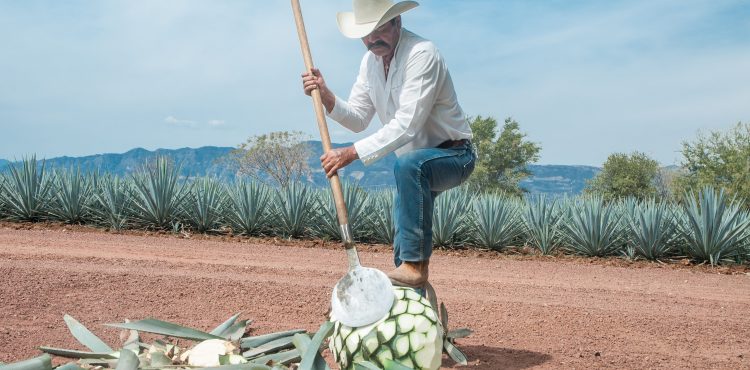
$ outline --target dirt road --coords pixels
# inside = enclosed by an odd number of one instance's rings
[[[431,279],[440,299],[447,304],[453,328],[468,327],[476,332],[458,343],[469,357],[471,369],[697,368],[750,369],[750,275],[724,275],[691,269],[631,268],[591,264],[584,261],[469,257],[437,253],[431,261]],[[251,326],[257,334],[301,327],[314,332],[323,320],[331,288],[346,270],[343,250],[275,245],[271,241],[199,240],[165,236],[117,235],[99,231],[72,231],[61,228],[20,230],[0,225],[0,362],[14,361],[40,353],[34,347],[40,345],[82,349],[69,334],[62,319],[64,313],[71,314],[113,345],[117,342],[117,331],[100,324],[152,316],[208,330],[236,312],[243,312],[242,317],[255,319]],[[364,252],[360,252],[363,264],[389,270],[391,258],[388,251]],[[444,356],[444,368],[458,367]]]

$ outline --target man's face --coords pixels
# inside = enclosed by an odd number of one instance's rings
[[[399,16],[375,29],[375,30],[368,35],[362,38],[362,40],[366,47],[374,54],[381,57],[394,53],[397,44],[399,39],[401,26],[401,20]]]

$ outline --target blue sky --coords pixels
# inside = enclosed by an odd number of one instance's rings
[[[318,135],[310,100],[302,94],[299,74],[304,70],[289,1],[234,0],[190,1],[148,0],[68,1],[0,0],[0,158],[11,159],[34,153],[43,158],[123,152],[138,146],[146,149],[237,145],[251,135],[280,130],[302,130],[317,139]],[[542,145],[541,164],[575,164],[600,166],[610,153],[642,151],[666,165],[680,162],[680,142],[693,139],[699,131],[726,130],[738,122],[750,122],[750,3],[746,0],[665,0],[589,1],[422,0],[421,6],[403,15],[404,27],[434,41],[446,58],[464,110],[470,115],[516,118],[529,139]],[[323,72],[331,88],[340,96],[347,96],[364,50],[359,40],[349,40],[338,34],[334,13],[351,8],[351,0],[301,0],[315,63]],[[329,122],[333,142],[352,141],[362,136],[351,134]],[[375,120],[368,133],[381,125]]]

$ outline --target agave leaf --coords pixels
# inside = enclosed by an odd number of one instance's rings
[[[248,337],[241,339],[241,349],[249,349],[257,347],[276,339],[283,337],[292,336],[298,333],[304,333],[307,331],[303,329],[294,329],[294,330],[272,333],[256,336]]]
[[[218,326],[208,333],[218,336],[223,336],[222,333],[229,328],[234,324],[241,313],[237,313]]]
[[[250,363],[245,363],[247,364],[225,365],[215,367],[199,368],[193,370],[272,370],[271,367],[264,364]]]
[[[121,331],[120,336],[123,343],[123,349],[131,350],[135,353],[140,353],[141,344],[140,340],[140,336],[136,330],[126,330]],[[125,322],[130,322],[126,318]]]
[[[468,363],[467,359],[465,354],[459,350],[456,346],[451,343],[446,339],[444,342],[444,349],[447,354],[457,363],[463,365],[467,365]]]
[[[116,370],[137,370],[140,364],[140,361],[136,354],[129,350],[125,350],[120,352],[119,360],[117,363]]]
[[[151,358],[150,365],[152,367],[161,367],[172,364],[172,360],[163,353],[161,352],[154,352],[150,353]]]
[[[47,354],[45,354],[40,356],[25,360],[13,363],[0,365],[0,369],[5,370],[52,370],[51,357]]]
[[[111,353],[115,351],[78,321],[68,314],[64,315],[64,319],[71,333],[80,343],[94,352],[105,353]]]
[[[83,359],[113,359],[117,358],[112,352],[108,353],[99,353],[66,349],[57,348],[51,347],[40,346],[39,349],[44,352],[50,354],[62,357],[70,358]]]
[[[323,367],[320,367],[320,362],[324,362],[320,354],[320,348],[323,341],[333,333],[334,324],[330,321],[326,321],[321,326],[318,331],[313,337],[307,348],[304,352],[300,349],[300,353],[304,353],[300,365],[300,369],[304,370],[313,369],[317,370],[327,368],[327,366]]]
[[[310,338],[307,334],[298,334],[300,333],[294,335],[293,342],[294,345],[300,353],[306,354],[309,347],[312,342]],[[317,370],[328,370],[330,369],[325,361],[319,353],[316,356],[312,369]],[[298,367],[301,369],[303,367]],[[304,362],[304,355],[303,360]]]
[[[453,330],[448,333],[447,336],[450,339],[464,338],[468,336],[473,333],[473,331],[467,328],[460,328],[462,329]]]
[[[294,345],[292,343],[293,339],[292,335],[271,341],[260,346],[244,352],[243,355],[244,357],[249,359],[263,354],[267,354],[280,351],[279,350],[290,348]]]
[[[272,361],[275,364],[282,364],[286,365],[294,362],[298,362],[301,358],[299,351],[293,348],[292,350],[276,353],[256,358],[250,361],[256,364],[267,364]]]
[[[414,370],[398,362],[389,359],[385,359],[383,362],[384,366],[384,370]]]
[[[237,322],[220,334],[218,335],[225,338],[230,341],[238,341],[244,334],[248,326],[253,320],[243,320],[238,322]]]
[[[92,367],[97,366],[113,368],[116,367],[117,361],[119,360],[115,359],[82,359],[78,361],[78,364]]]
[[[444,303],[442,301],[440,304],[440,318],[443,325],[443,329],[448,332],[448,313]]]
[[[362,362],[357,362],[353,365],[355,365],[355,370],[381,370],[379,367],[371,362],[367,361],[360,361]]]
[[[141,320],[134,322],[126,323],[104,324],[108,326],[120,328],[136,330],[146,332],[158,334],[179,338],[199,341],[211,339],[224,339],[224,338],[197,330],[172,323],[150,318],[148,319]]]
[[[56,367],[55,370],[85,370],[76,364],[77,363],[72,362],[70,363],[69,363]]]

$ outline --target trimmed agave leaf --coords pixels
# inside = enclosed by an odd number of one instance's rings
[[[434,207],[432,227],[432,238],[434,246],[460,246],[466,243],[471,237],[472,224],[470,208],[472,196],[468,189],[462,187],[460,188],[454,188],[445,192],[434,198]],[[406,201],[411,201],[398,199],[397,202]]]
[[[234,325],[237,319],[241,313],[236,313],[236,314],[232,316],[224,322],[209,332],[209,334],[215,335],[218,336],[223,337],[222,333]]]
[[[140,361],[137,355],[131,351],[125,350],[120,352],[119,360],[118,361],[115,370],[137,370],[140,365]]]
[[[140,320],[135,322],[106,324],[104,325],[125,329],[129,329],[169,336],[179,338],[199,341],[211,339],[224,339],[224,338],[197,330],[172,323],[160,320],[150,318],[148,319]]]
[[[199,232],[204,233],[214,230],[218,227],[222,212],[225,200],[224,190],[222,185],[218,180],[210,178],[202,178],[193,182],[183,204],[184,210],[184,216],[190,224]]]
[[[62,357],[80,359],[115,359],[118,357],[111,352],[109,353],[99,353],[84,351],[65,349],[52,347],[40,346],[39,349],[44,352],[50,354]]]
[[[284,187],[276,190],[273,200],[275,232],[286,238],[293,238],[303,236],[310,225],[315,207],[314,191],[306,184],[299,182],[293,182]]]
[[[226,330],[223,335],[227,340],[236,342],[244,335],[246,331],[248,326],[252,323],[252,320],[243,320],[236,323],[231,327]]]
[[[196,370],[272,370],[276,369],[264,364],[247,363],[246,364],[224,365],[215,367],[197,368],[193,368]]]
[[[55,370],[85,370],[77,364],[73,362],[72,362],[70,363],[69,363],[56,367]]]
[[[142,170],[132,176],[133,188],[131,197],[135,200],[132,202],[134,218],[146,226],[161,229],[169,229],[178,218],[181,207],[186,197],[189,193],[189,185],[179,183],[180,166],[175,166],[165,157],[157,157],[154,161],[143,166]]]
[[[7,364],[0,364],[0,369],[5,370],[52,370],[51,357],[47,354],[45,354],[40,356],[25,360],[13,363]]]
[[[412,368],[405,366],[402,364],[398,362],[388,359],[384,359],[383,364],[384,362],[384,370],[413,370]]]
[[[306,330],[302,329],[295,329],[293,330],[285,331],[266,334],[250,337],[242,338],[240,341],[240,347],[243,349],[249,349],[257,347],[274,340],[284,337],[288,337],[298,333],[306,333]]]
[[[321,326],[312,339],[307,349],[304,353],[300,351],[303,355],[300,365],[300,369],[304,370],[313,369],[318,370],[318,368],[314,366],[320,355],[320,348],[324,340],[332,334],[334,327],[334,323],[330,321],[326,321]]]
[[[379,367],[371,362],[367,361],[359,361],[361,362],[357,362],[353,365],[355,366],[355,370],[381,370]]]
[[[111,353],[115,351],[78,321],[68,314],[64,315],[64,320],[71,333],[80,343],[94,352],[103,353]]]
[[[125,329],[120,332],[120,338],[123,344],[123,349],[131,350],[135,353],[140,353],[141,344],[140,339],[139,333],[135,330],[131,330]],[[130,322],[127,318],[124,322]]]
[[[451,340],[467,337],[473,333],[473,331],[467,328],[462,328],[460,329],[453,330],[449,332],[448,331],[447,338]]]
[[[307,352],[311,345],[312,341],[307,334],[295,334],[293,337],[293,343],[295,347],[299,352],[304,354],[303,356],[302,363],[305,363],[305,356],[307,356]],[[330,368],[322,357],[319,352],[315,354],[315,359],[312,363],[312,367],[305,369],[301,363],[299,369],[314,370],[330,370]]]
[[[225,209],[225,218],[235,233],[246,235],[259,235],[267,228],[273,213],[269,211],[272,200],[271,193],[268,186],[256,181],[246,181],[244,180],[237,183],[229,189],[227,198],[228,200],[228,205]]]
[[[5,182],[4,191],[0,194],[0,198],[9,217],[16,220],[23,221],[38,221],[42,219],[46,216],[50,201],[52,186],[52,182],[46,174],[45,170],[46,162],[42,160],[40,166],[37,162],[36,157],[37,156],[33,155],[29,158],[24,158],[20,164],[13,164],[8,166],[9,174]]]
[[[468,361],[465,354],[456,347],[456,346],[446,339],[444,342],[444,349],[449,356],[457,363],[463,365],[467,365]]]
[[[172,364],[172,360],[163,353],[161,352],[154,352],[150,353],[151,360],[150,361],[150,366],[160,368]]]
[[[474,213],[474,226],[473,238],[475,243],[481,247],[490,249],[499,250],[510,244],[510,242],[522,234],[524,230],[523,220],[521,217],[521,206],[515,201],[496,194],[483,194],[473,200],[472,204]]]
[[[368,193],[355,183],[351,183],[347,181],[342,181],[342,189],[348,216],[349,226],[353,233],[354,240],[361,240],[367,237],[368,221],[366,212],[368,200]],[[315,223],[314,230],[315,234],[320,237],[336,240],[341,239],[341,230],[337,216],[337,212],[331,191],[326,189],[317,192],[315,199],[318,205],[317,209],[318,213],[316,220],[321,220]]]
[[[700,261],[708,261],[712,265],[716,265],[725,260],[740,259],[748,242],[750,235],[747,231],[750,226],[750,218],[742,209],[736,198],[728,198],[725,194],[723,189],[717,190],[710,187],[705,187],[695,196],[685,193],[686,200],[685,209],[687,223],[682,225],[680,232],[685,242],[685,252],[694,259]]]
[[[293,347],[293,336],[288,336],[286,337],[278,338],[262,345],[249,350],[242,353],[243,356],[249,359],[261,355],[276,352],[285,349]]]
[[[299,362],[301,358],[299,351],[293,348],[292,350],[271,354],[250,360],[250,362],[258,364],[266,364],[270,363],[287,365],[293,362]]]

